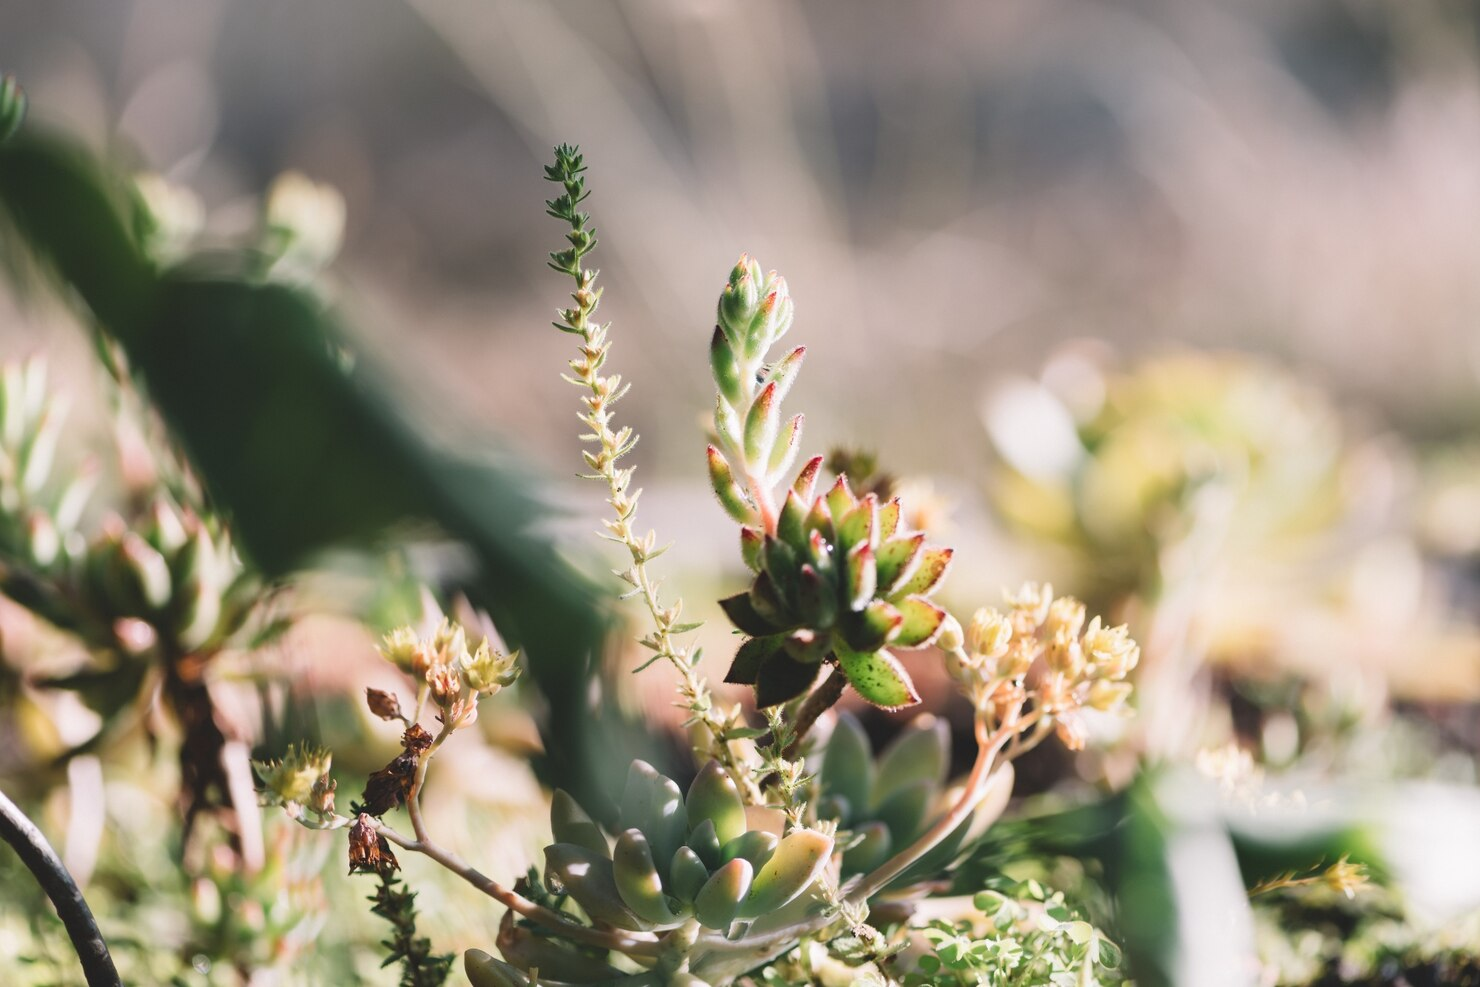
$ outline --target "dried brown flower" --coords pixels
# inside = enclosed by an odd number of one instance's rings
[[[373,714],[383,720],[388,721],[402,718],[402,713],[397,695],[383,690],[366,687],[366,699],[368,707]]]
[[[365,871],[387,874],[399,869],[399,864],[387,840],[372,825],[370,815],[363,811],[349,830],[349,872]]]

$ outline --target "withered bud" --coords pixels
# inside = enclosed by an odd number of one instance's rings
[[[361,871],[388,874],[400,868],[399,864],[388,842],[373,826],[367,813],[361,813],[349,830],[349,870],[351,874]]]
[[[408,752],[400,754],[384,768],[371,774],[362,793],[362,813],[377,817],[405,803],[415,775],[417,762],[414,754]],[[413,726],[413,730],[421,729]]]
[[[383,690],[366,687],[366,699],[368,707],[372,714],[385,721],[401,719],[402,713],[398,699],[395,694]]]
[[[412,724],[403,734],[401,742],[405,751],[413,755],[419,755],[429,748],[433,741],[431,734],[419,724]]]

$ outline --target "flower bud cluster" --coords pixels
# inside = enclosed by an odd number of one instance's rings
[[[336,782],[330,777],[332,754],[324,748],[291,746],[280,760],[254,761],[253,767],[262,783],[261,795],[265,804],[284,806],[291,817],[309,824],[326,823],[334,818]]]
[[[451,729],[469,725],[476,721],[478,697],[496,693],[516,680],[519,674],[518,651],[506,654],[495,648],[485,636],[470,650],[466,632],[462,626],[444,619],[428,637],[419,637],[411,627],[401,627],[386,636],[381,647],[382,654],[390,661],[411,674],[439,710],[441,721]]]
[[[1086,731],[1081,712],[1085,707],[1106,712],[1123,706],[1133,688],[1125,679],[1139,662],[1140,650],[1124,625],[1109,627],[1097,615],[1086,624],[1086,606],[1072,597],[1054,597],[1051,585],[1025,584],[1018,592],[1006,594],[1007,611],[984,607],[974,614],[968,628],[948,635],[949,643],[962,642],[958,648],[947,647],[947,668],[962,690],[980,708],[1005,717],[1007,710],[1034,701],[1042,722],[1052,723],[1061,740],[1072,749],[1082,748]]]

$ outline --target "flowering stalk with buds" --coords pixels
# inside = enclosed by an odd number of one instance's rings
[[[680,705],[690,712],[700,769],[686,788],[642,761],[633,761],[610,832],[564,791],[553,793],[543,867],[510,888],[484,875],[432,838],[418,800],[431,760],[456,731],[474,721],[479,699],[509,684],[515,661],[486,640],[475,647],[457,625],[390,634],[382,651],[415,682],[415,702],[371,689],[366,700],[375,715],[402,728],[402,753],[372,776],[349,816],[336,813],[325,759],[309,751],[261,770],[272,797],[305,826],[349,830],[351,867],[389,877],[399,866],[395,850],[421,852],[508,907],[493,953],[469,949],[463,966],[474,987],[599,984],[627,987],[716,987],[743,982],[813,983],[811,972],[783,982],[775,969],[796,970],[807,943],[860,976],[897,983],[912,975],[899,959],[920,896],[947,886],[950,863],[1004,810],[1013,784],[1010,762],[1056,731],[1073,748],[1084,743],[1081,709],[1118,707],[1138,652],[1123,630],[1086,622],[1083,606],[1033,586],[1010,598],[1008,614],[983,609],[966,630],[932,598],[954,555],[906,526],[900,501],[853,489],[845,475],[821,485],[822,456],[798,464],[803,418],[781,412],[806,352],[798,346],[769,364],[768,353],[792,325],[793,305],[784,280],[742,257],[722,292],[709,358],[718,394],[708,461],[715,494],[739,525],[742,556],[754,575],[749,589],[720,603],[745,638],[729,669],[728,681],[754,686],[766,728],[751,727],[738,708],[721,709],[696,671],[699,655],[675,641],[685,630],[678,605],[662,604],[648,566],[659,553],[653,534],[637,534],[631,468],[617,465],[638,437],[613,423],[612,406],[626,391],[619,377],[606,373],[609,327],[594,320],[601,293],[583,260],[594,246],[579,152],[562,146],[546,176],[562,188],[547,210],[566,225],[568,247],[551,255],[551,266],[575,280],[572,302],[555,325],[581,341],[568,378],[584,390],[585,460],[614,510],[605,535],[625,548],[628,563],[615,571],[644,602],[653,626],[641,642],[677,671]],[[944,725],[925,718],[876,759],[861,728],[845,714],[822,745],[808,731],[849,686],[874,705],[895,711],[921,701],[895,650],[934,645],[975,710],[976,761],[967,779],[950,787]],[[1101,970],[1101,954],[1066,926],[1060,939],[1074,945],[1073,970]],[[407,907],[395,925],[404,963],[424,953]],[[413,832],[404,836],[384,819],[404,806]],[[439,725],[434,733],[421,723],[429,708]]]

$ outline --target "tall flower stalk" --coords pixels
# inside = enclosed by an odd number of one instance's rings
[[[586,391],[581,419],[591,431],[581,437],[594,447],[581,453],[594,478],[606,482],[609,502],[615,516],[604,521],[608,538],[626,547],[631,564],[613,572],[634,588],[628,595],[642,598],[653,627],[639,642],[678,671],[680,704],[690,715],[689,723],[702,729],[701,752],[720,763],[753,804],[762,804],[762,796],[751,772],[736,752],[737,732],[744,727],[739,708],[719,706],[698,669],[702,651],[677,643],[674,639],[700,626],[696,622],[680,622],[682,600],[665,607],[647,565],[667,548],[657,547],[655,531],[639,536],[634,520],[642,489],[630,489],[634,468],[617,465],[639,439],[629,426],[614,429],[612,408],[628,390],[618,374],[603,374],[611,344],[608,338],[609,326],[594,319],[603,291],[595,286],[598,271],[584,267],[582,261],[598,243],[589,215],[578,208],[586,196],[583,158],[576,147],[558,146],[554,165],[546,167],[546,179],[560,185],[563,193],[546,203],[548,214],[569,224],[567,249],[551,253],[550,267],[573,278],[572,307],[560,311],[556,328],[581,338],[579,357],[570,361],[571,374],[564,378]]]

